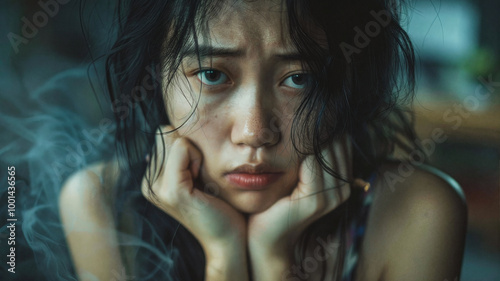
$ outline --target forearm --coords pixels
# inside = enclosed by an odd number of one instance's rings
[[[225,281],[236,280],[249,281],[246,260],[235,260],[233,261],[230,260],[222,262],[211,262],[207,263],[206,270],[206,276],[205,281]]]

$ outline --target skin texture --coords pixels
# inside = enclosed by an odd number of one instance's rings
[[[389,187],[383,176],[387,173],[398,174],[398,165],[389,163],[382,167],[372,187],[374,196],[367,222],[367,226],[356,272],[358,281],[439,280],[459,280],[464,247],[467,222],[467,210],[463,196],[454,181],[443,177],[430,169],[419,168],[402,182]],[[96,280],[90,277],[95,275],[101,280],[109,280],[118,272],[122,272],[124,268],[119,259],[118,243],[114,234],[115,225],[111,217],[111,202],[104,199],[116,178],[117,173],[112,162],[95,164],[84,170],[80,171],[68,179],[62,189],[59,200],[61,218],[72,258],[80,280]],[[320,271],[308,272],[302,270],[293,275],[288,275],[289,280],[307,274],[307,280],[320,280]],[[329,269],[327,279],[333,276],[331,269],[336,261],[334,253],[325,260]],[[217,277],[229,264],[221,261],[220,265],[216,264],[211,270]],[[313,245],[305,256],[313,257],[318,245]],[[281,266],[285,273],[298,265]],[[331,239],[331,249],[336,249],[336,239]],[[279,262],[272,258],[267,264],[270,269],[269,262]]]
[[[201,63],[194,57],[186,57],[173,84],[166,88],[166,109],[173,126],[162,127],[157,134],[157,146],[151,163],[160,168],[159,174],[152,177],[152,181],[143,180],[142,192],[148,200],[183,224],[198,240],[206,252],[208,279],[221,280],[244,276],[248,270],[256,280],[276,280],[290,264],[293,251],[300,236],[310,224],[337,207],[350,196],[350,184],[337,179],[323,170],[313,155],[299,156],[291,142],[291,118],[299,105],[307,76],[296,52],[284,38],[281,22],[284,11],[276,10],[276,1],[266,1],[262,3],[242,2],[226,7],[221,16],[209,22],[210,36],[200,41],[200,49],[214,48],[210,57],[202,57]],[[264,172],[280,173],[278,179],[257,190],[246,189],[230,181],[227,173],[242,165],[253,166],[265,165]],[[350,146],[347,137],[339,137],[335,142],[322,148],[323,157],[332,168],[347,179],[352,174]],[[210,275],[215,267],[223,275]],[[214,196],[207,195],[207,187]],[[248,175],[248,171],[238,171]],[[174,127],[180,128],[172,133]],[[275,262],[269,267],[269,261]]]
[[[152,182],[143,181],[142,192],[148,200],[183,224],[201,242],[207,258],[206,280],[250,280],[249,272],[255,281],[281,280],[281,274],[292,268],[290,253],[298,236],[310,224],[349,198],[351,186],[326,174],[311,156],[299,157],[291,144],[290,128],[292,117],[300,101],[300,79],[294,80],[292,75],[305,73],[299,60],[284,60],[282,55],[296,53],[282,29],[283,11],[278,10],[277,1],[239,1],[210,22],[210,37],[200,36],[200,45],[218,47],[234,50],[223,55],[202,58],[201,69],[195,56],[185,59],[173,84],[165,90],[166,110],[173,127],[161,127],[157,135],[157,154],[152,155],[150,164],[156,164],[160,169]],[[365,242],[357,270],[359,280],[452,280],[459,275],[462,256],[466,221],[464,202],[447,181],[427,170],[418,170],[390,189],[381,175],[373,185],[375,196],[368,220]],[[74,175],[64,186],[60,199],[62,219],[75,266],[83,281],[89,273],[108,281],[112,276],[112,270],[121,271],[117,241],[113,235],[114,223],[110,217],[111,207],[102,192],[114,184],[98,180],[107,177],[104,163]],[[283,174],[279,180],[259,191],[242,190],[228,181],[224,174],[243,164],[255,165],[264,163]],[[334,170],[349,178],[352,172],[348,138],[339,138],[336,142],[323,149],[323,154]],[[202,70],[219,70],[225,74],[212,76],[203,76]],[[380,171],[397,173],[397,167],[388,164]],[[319,272],[308,272],[308,280],[319,280]],[[330,270],[337,259],[326,259]],[[164,134],[175,128],[180,128],[174,133]],[[326,279],[333,279],[331,269]],[[90,246],[99,247],[95,253]]]
[[[200,69],[196,57],[186,58],[179,72],[176,85],[167,90],[167,112],[173,126],[177,127],[186,122],[179,130],[180,135],[189,139],[203,154],[203,164],[201,168],[201,176],[203,183],[215,185],[220,197],[242,212],[255,213],[265,210],[280,198],[290,194],[298,179],[299,166],[302,160],[297,154],[291,143],[290,128],[293,115],[300,102],[301,85],[295,84],[291,75],[304,73],[300,61],[282,59],[279,55],[296,53],[292,45],[282,39],[282,33],[287,31],[281,28],[282,13],[275,7],[277,1],[252,2],[240,1],[231,7],[229,13],[221,13],[221,17],[209,21],[210,37],[200,41],[200,45],[206,45],[237,50],[239,54],[232,56],[217,56],[202,58],[201,69],[213,69],[223,72],[225,77],[218,79],[216,86],[202,74],[196,74]],[[278,171],[283,172],[283,176],[263,191],[256,192],[243,190],[232,185],[224,178],[224,174],[243,164],[257,165],[263,163],[267,164]],[[198,101],[197,107],[192,116],[193,106]]]

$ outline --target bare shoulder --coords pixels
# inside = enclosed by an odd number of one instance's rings
[[[414,166],[389,163],[381,169],[374,185],[374,196],[368,220],[362,255],[364,271],[369,273],[364,280],[453,280],[459,277],[464,246],[467,221],[467,209],[464,195],[458,183],[444,173],[432,167],[425,165]],[[368,261],[377,259],[374,266],[369,266]]]
[[[402,211],[409,210],[416,211],[417,209],[421,210],[434,211],[438,214],[447,211],[451,211],[466,210],[466,204],[465,197],[458,183],[452,178],[443,172],[433,167],[426,165],[413,166],[409,164],[387,163],[381,170],[378,175],[374,197],[375,203],[391,203],[384,206],[387,211],[396,210]],[[418,212],[413,215],[420,214]]]
[[[98,162],[82,170],[78,171],[69,177],[64,183],[59,196],[59,204],[61,211],[68,211],[75,208],[76,206],[85,207],[89,210],[102,211],[102,207],[108,203],[110,195],[112,191],[112,185],[113,179],[112,175],[113,165],[111,162]]]
[[[111,186],[109,173],[111,168],[109,163],[97,163],[81,171],[77,172],[68,178],[62,188],[59,198],[59,207],[62,225],[75,268],[80,280],[112,280],[114,272],[121,272],[122,267],[111,206],[108,199]]]

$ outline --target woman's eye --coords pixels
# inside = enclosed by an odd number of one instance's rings
[[[289,87],[299,89],[304,89],[307,84],[309,77],[307,74],[303,73],[301,74],[295,74],[288,77],[284,80],[283,84]]]
[[[211,86],[219,85],[227,82],[228,78],[227,75],[222,72],[217,70],[210,69],[208,70],[203,70],[197,73],[198,79],[204,84]]]

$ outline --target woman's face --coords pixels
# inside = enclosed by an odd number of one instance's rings
[[[216,19],[209,21],[209,36],[199,36],[201,59],[201,68],[197,57],[194,53],[185,57],[176,79],[166,91],[166,105],[168,116],[173,126],[178,127],[186,122],[180,129],[180,134],[193,142],[203,153],[203,164],[201,168],[201,179],[204,185],[198,188],[213,192],[240,211],[246,213],[257,213],[265,210],[282,197],[289,195],[297,183],[299,166],[301,161],[292,144],[290,131],[293,115],[301,101],[301,93],[307,79],[297,52],[288,37],[288,30],[281,24],[287,20],[280,8],[280,1],[239,1],[226,8]]]

